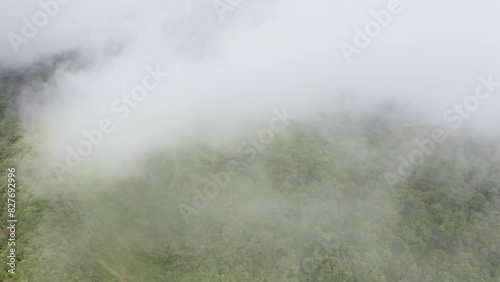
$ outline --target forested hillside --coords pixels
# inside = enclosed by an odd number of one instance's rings
[[[38,157],[35,137],[27,135],[19,123],[12,91],[1,95],[0,150],[2,180],[0,184],[2,205],[6,204],[6,169],[14,165],[18,174],[17,276],[13,279],[4,263],[3,281],[131,281],[470,281],[500,281],[500,154],[497,141],[456,135],[444,143],[403,181],[391,186],[383,176],[384,172],[397,170],[399,156],[412,146],[414,139],[429,135],[432,129],[424,126],[389,126],[398,122],[383,115],[356,118],[324,117],[294,122],[249,160],[237,150],[240,139],[218,143],[203,138],[186,140],[183,144],[152,151],[123,175],[110,177],[102,173],[75,173],[60,183],[55,177],[39,179],[38,171],[45,166]],[[205,205],[194,206],[192,200],[209,175],[221,175],[230,161],[239,164],[239,170],[230,176],[224,188]],[[2,222],[2,258],[7,254],[5,221]],[[257,132],[241,132],[242,139]]]

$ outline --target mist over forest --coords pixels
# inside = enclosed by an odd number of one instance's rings
[[[9,1],[0,2],[0,122],[0,200],[3,216],[0,225],[1,281],[413,281],[442,282],[474,281],[495,282],[500,280],[500,37],[500,4],[496,1],[419,1],[401,0],[367,1],[231,0],[71,1],[67,0]]]

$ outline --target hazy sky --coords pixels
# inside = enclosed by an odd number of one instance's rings
[[[474,93],[481,75],[500,82],[500,2],[494,0],[474,1],[357,1],[353,3],[346,1],[251,0],[233,1],[190,0],[160,1],[108,0],[69,1],[65,4],[53,1],[20,1],[7,0],[1,2],[0,17],[3,21],[0,27],[0,64],[5,67],[27,67],[36,62],[69,52],[77,53],[80,65],[71,62],[61,65],[49,82],[39,86],[31,95],[47,95],[54,98],[42,106],[27,102],[25,106],[47,129],[47,150],[59,156],[64,146],[74,144],[82,138],[81,130],[95,128],[103,118],[111,118],[116,129],[100,150],[114,156],[123,151],[131,152],[167,140],[172,141],[189,134],[231,132],[245,124],[264,126],[272,115],[272,109],[286,106],[301,118],[322,111],[335,111],[343,107],[354,111],[368,108],[376,102],[391,99],[402,103],[431,121],[442,122],[445,111]],[[142,83],[148,67],[170,73],[125,119],[111,109],[113,101]],[[500,86],[498,91],[482,104],[469,120],[489,130],[497,130],[500,119]],[[374,19],[374,14],[387,15],[388,7],[396,10],[365,47],[356,46],[357,28],[364,30]],[[359,49],[348,61],[339,47],[343,42]],[[33,29],[26,26],[44,20],[43,12],[54,11],[44,26]],[[340,104],[339,96],[348,103]],[[29,39],[22,31],[28,30]]]

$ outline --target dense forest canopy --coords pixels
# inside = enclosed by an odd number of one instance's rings
[[[386,171],[398,171],[398,155],[408,153],[415,139],[430,135],[434,128],[422,126],[407,126],[385,114],[319,116],[311,120],[295,120],[250,160],[237,149],[239,140],[218,143],[208,139],[192,139],[181,145],[152,151],[124,175],[112,178],[100,173],[76,173],[61,183],[53,176],[36,182],[37,172],[44,165],[37,156],[35,139],[25,137],[13,102],[14,90],[2,94],[1,148],[2,172],[14,165],[19,172],[19,216],[17,281],[497,281],[500,276],[499,226],[500,222],[500,162],[497,139],[478,139],[473,136],[453,135],[403,181],[391,186],[383,176]],[[210,199],[207,207],[191,202],[207,181],[206,176],[224,172],[229,161],[236,161],[240,167],[217,196]],[[7,254],[6,235],[3,231],[2,253]],[[2,183],[2,203],[6,198],[6,184]],[[9,274],[4,271],[3,280],[9,279]],[[250,130],[240,136],[256,134]],[[387,106],[381,106],[387,114]],[[38,187],[29,189],[28,184]]]
[[[38,1],[0,1],[0,205],[3,214],[0,223],[0,281],[67,282],[105,281],[312,282],[500,282],[500,39],[500,0],[452,1],[368,0],[363,1],[301,0],[84,0],[42,0]]]

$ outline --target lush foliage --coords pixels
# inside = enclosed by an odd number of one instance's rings
[[[381,118],[355,121],[323,118],[310,123],[292,125],[280,134],[250,161],[236,150],[238,143],[214,144],[205,140],[193,140],[180,146],[156,151],[137,163],[137,168],[127,176],[109,176],[105,173],[77,174],[61,183],[54,179],[37,179],[36,169],[45,165],[38,161],[33,139],[24,136],[15,113],[8,110],[8,95],[3,95],[0,102],[2,117],[0,124],[0,168],[4,173],[7,167],[16,165],[20,173],[19,201],[18,259],[16,277],[3,273],[3,280],[28,281],[427,281],[498,281],[500,276],[500,164],[497,143],[456,137],[442,145],[402,182],[391,188],[382,176],[385,171],[397,171],[399,154],[409,148],[416,137],[429,136],[430,129],[417,127],[392,129]],[[223,171],[229,161],[236,161],[242,167],[206,208],[191,214],[187,224],[180,208],[182,204],[193,207],[192,198],[207,181],[206,176]],[[6,202],[6,183],[2,179],[0,186],[2,204]],[[2,258],[6,255],[5,223],[2,227]]]

